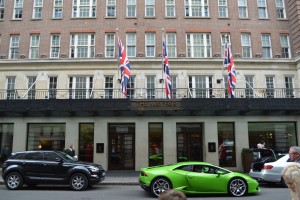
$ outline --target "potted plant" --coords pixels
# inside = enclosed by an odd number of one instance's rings
[[[243,169],[244,173],[249,173],[250,169],[251,169],[251,165],[253,162],[253,149],[247,148],[243,148],[242,151],[242,159]]]

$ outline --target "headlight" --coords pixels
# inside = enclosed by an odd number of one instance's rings
[[[98,172],[99,170],[99,168],[98,167],[90,166],[89,165],[88,169],[93,172]]]

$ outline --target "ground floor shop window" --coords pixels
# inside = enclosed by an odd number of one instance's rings
[[[50,124],[44,123],[46,124],[28,124],[27,146],[27,150],[58,150],[62,151],[64,149],[65,145],[65,133],[66,125],[64,124]]]
[[[163,163],[163,124],[161,123],[149,123],[149,166],[162,165]]]
[[[92,123],[80,123],[79,126],[79,150],[78,159],[81,161],[93,162],[93,158],[94,136],[94,124]]]
[[[296,123],[294,122],[249,122],[248,124],[249,140],[249,144],[250,148],[257,148],[257,144],[260,143],[265,143],[265,148],[269,148],[273,149],[276,153],[288,153],[290,145],[291,146],[297,145],[296,128]]]
[[[191,123],[179,123],[176,125],[177,135],[177,160],[178,162],[187,161],[203,161],[202,134],[202,125],[198,123],[197,124]]]
[[[222,167],[235,167],[236,165],[236,161],[235,142],[235,138],[234,123],[228,122],[219,122],[218,125],[218,142],[219,146],[218,150],[219,160],[219,165]]]
[[[0,158],[0,166],[2,166],[2,163],[11,155],[13,142],[13,137],[14,125],[12,124],[0,124],[0,147],[1,151]]]

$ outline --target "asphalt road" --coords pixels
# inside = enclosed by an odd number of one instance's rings
[[[63,200],[67,199],[78,200],[145,200],[150,199],[154,200],[157,198],[154,198],[147,193],[138,186],[136,185],[97,185],[85,191],[78,192],[70,191],[68,187],[64,186],[51,187],[47,186],[40,186],[30,189],[25,187],[21,190],[13,191],[7,190],[4,185],[0,185],[0,199],[3,200]],[[219,200],[231,200],[235,199],[244,200],[286,200],[290,199],[290,194],[288,189],[272,185],[274,186],[262,186],[262,192],[258,194],[242,197],[232,197],[225,195],[204,195],[188,196],[188,199],[197,200],[209,199],[212,200],[216,199]]]

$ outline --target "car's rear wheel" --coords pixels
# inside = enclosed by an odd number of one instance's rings
[[[157,197],[163,192],[166,190],[172,189],[172,187],[171,183],[168,179],[161,177],[157,177],[159,178],[154,179],[151,184],[151,193],[156,197]]]
[[[230,181],[228,185],[228,191],[232,196],[236,196],[237,197],[245,195],[247,192],[247,184],[244,179],[238,178],[234,178],[231,180]]]
[[[283,178],[282,176],[281,178],[281,182],[280,183],[282,187],[288,187],[284,179]]]
[[[86,176],[84,174],[80,173],[76,173],[72,175],[70,179],[70,186],[72,190],[79,191],[86,190],[89,184],[88,185],[88,180]]]
[[[14,190],[21,189],[23,186],[23,178],[21,174],[17,172],[12,172],[10,173],[6,176],[5,181],[6,187],[10,190]]]

